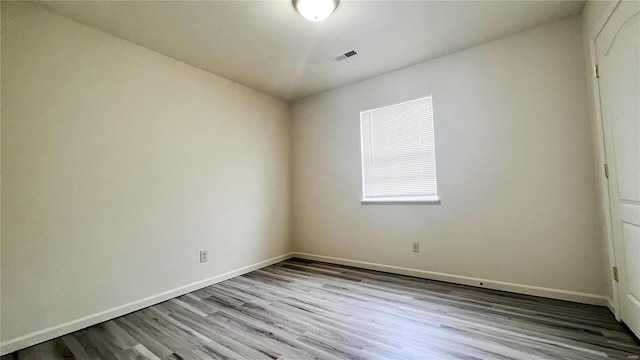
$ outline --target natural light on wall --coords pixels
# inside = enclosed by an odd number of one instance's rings
[[[360,112],[362,156],[363,203],[374,202],[438,202],[436,172],[433,113],[432,97],[428,96],[419,99]]]

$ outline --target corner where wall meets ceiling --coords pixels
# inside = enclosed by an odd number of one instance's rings
[[[285,100],[298,99],[455,52],[538,26],[580,14],[585,1],[406,1],[343,1],[329,18],[321,22],[310,22],[299,15],[289,1],[201,1],[197,2],[111,1],[47,1],[35,3],[46,9],[210,72]],[[349,61],[337,62],[333,58],[347,49],[357,49],[359,55]]]

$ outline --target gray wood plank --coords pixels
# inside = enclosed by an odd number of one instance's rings
[[[4,356],[0,360],[117,359],[183,360],[222,359],[418,359],[573,359],[577,360],[636,359],[640,354],[640,345],[606,308],[433,281],[311,261],[292,259],[193,292],[107,322]]]

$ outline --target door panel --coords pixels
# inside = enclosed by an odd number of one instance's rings
[[[640,14],[635,14],[621,24],[604,56],[606,60],[605,69],[608,79],[616,82],[614,86],[608,86],[610,105],[610,116],[615,119],[611,124],[613,148],[617,170],[617,176],[619,196],[621,200],[640,201],[640,144],[640,121],[638,121],[640,102],[638,95],[640,91],[640,69],[636,64],[640,63],[638,59],[639,55],[638,45],[640,30]]]
[[[619,276],[618,286],[621,318],[636,335],[640,335],[640,2],[632,0],[620,1],[596,39],[596,52],[600,75],[599,81],[600,97],[606,158],[609,166],[609,192],[615,253]]]
[[[623,232],[626,268],[627,277],[628,283],[629,295],[634,298],[636,302],[640,302],[640,261],[638,261],[640,258],[640,227],[631,224],[623,223]]]
[[[640,206],[630,203],[622,203],[619,205],[620,211],[621,222],[622,221],[627,223],[636,224],[640,223]]]

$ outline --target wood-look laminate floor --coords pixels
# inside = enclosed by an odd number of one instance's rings
[[[2,360],[27,359],[383,359],[638,359],[640,347],[606,308],[476,288],[302,260],[292,259],[194,292],[92,327],[4,356]]]

